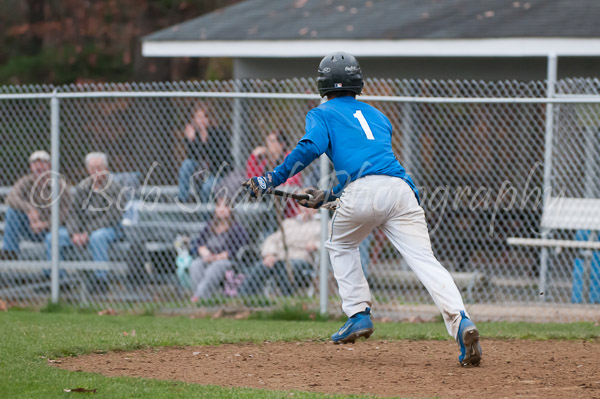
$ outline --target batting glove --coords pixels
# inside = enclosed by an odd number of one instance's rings
[[[249,192],[251,197],[255,198],[260,196],[271,191],[275,186],[273,180],[273,172],[266,172],[264,176],[256,176],[249,179],[242,184],[242,185],[246,187]]]
[[[303,206],[308,208],[312,208],[316,209],[321,207],[325,203],[336,200],[338,197],[334,195],[332,190],[326,191],[309,188],[304,190],[304,193],[311,195],[312,197],[311,199],[303,200],[299,200],[298,203]]]

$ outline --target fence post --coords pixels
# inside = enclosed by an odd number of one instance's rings
[[[242,168],[243,163],[241,147],[242,137],[242,110],[243,104],[241,98],[235,98],[233,101],[233,131],[231,135],[231,150],[233,157],[234,168]],[[234,82],[234,87],[236,92],[243,92],[243,84],[237,78]]]
[[[598,171],[599,171],[597,162],[599,137],[597,136],[598,128],[594,125],[590,123],[585,130],[586,137],[585,135],[584,178],[584,198],[593,198],[600,195],[600,182],[598,182]]]
[[[416,129],[414,129],[413,122],[414,108],[417,106],[413,103],[405,102],[407,103],[402,104],[401,117],[401,125],[402,155],[401,162],[404,168],[417,182],[421,177],[416,175],[420,172],[420,168],[417,167],[415,162],[419,155],[415,153],[415,144],[418,139]],[[403,95],[407,97],[417,97],[418,93],[411,86],[403,88]]]
[[[321,208],[320,210],[321,222],[321,235],[320,258],[320,270],[319,279],[320,285],[319,289],[320,301],[320,314],[325,316],[328,312],[328,290],[329,268],[329,256],[325,244],[329,234],[329,210]],[[331,190],[330,183],[334,180],[329,178],[329,158],[324,154],[322,154],[319,159],[319,171],[320,169],[319,189],[324,190]],[[320,101],[320,105],[326,102],[328,98],[324,97]]]
[[[320,284],[319,290],[320,296],[320,314],[325,315],[328,311],[328,288],[329,266],[329,257],[327,249],[325,247],[325,243],[328,238],[329,216],[329,211],[322,208],[320,209],[321,219],[321,235],[320,258],[320,276],[319,280]],[[320,179],[319,181],[321,190],[326,190],[330,189],[330,182],[328,177],[329,173],[329,158],[324,154],[322,154],[319,160],[320,164]]]
[[[59,214],[60,210],[59,206],[60,198],[59,160],[60,144],[59,140],[60,108],[60,104],[57,95],[57,88],[52,92],[51,105],[51,146],[52,196],[51,219],[51,291],[51,303],[57,303],[59,298],[59,227],[60,221]]]
[[[546,110],[545,131],[544,154],[543,198],[542,210],[547,205],[547,201],[552,195],[552,167],[553,145],[554,115],[554,108],[552,103],[546,103]],[[555,87],[557,76],[557,56],[554,52],[548,55],[547,74],[547,90],[546,97],[549,99],[555,97]],[[541,251],[540,261],[539,290],[539,294],[540,301],[545,301],[546,295],[548,260],[549,255],[548,248],[543,247]],[[546,238],[549,232],[546,230],[542,230],[542,238]]]

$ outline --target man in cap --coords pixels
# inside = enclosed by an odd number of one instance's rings
[[[39,150],[32,153],[29,160],[30,173],[20,178],[13,186],[6,199],[7,208],[5,219],[5,227],[3,248],[0,254],[0,259],[7,260],[14,260],[18,258],[19,252],[19,245],[22,240],[43,241],[50,228],[50,220],[52,200],[52,195],[50,156],[48,152]],[[60,178],[60,217],[61,223],[65,221],[70,204],[70,192],[65,181]]]

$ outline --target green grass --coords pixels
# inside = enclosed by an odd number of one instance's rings
[[[99,389],[94,398],[188,398],[192,397],[213,398],[271,398],[288,397],[289,392],[234,388],[234,389],[124,377],[110,378],[91,373],[69,372],[47,366],[47,358],[81,355],[85,353],[118,350],[124,351],[147,347],[201,345],[213,345],[226,343],[245,342],[312,340],[324,340],[341,325],[339,321],[286,321],[266,319],[249,320],[169,318],[149,316],[98,316],[94,314],[66,313],[43,313],[11,310],[0,315],[0,398],[62,398],[88,394],[65,393],[62,389],[82,387]],[[600,339],[600,327],[587,323],[564,324],[498,323],[479,323],[478,327],[485,338],[560,339]],[[442,323],[410,324],[406,323],[378,323],[374,339],[449,339]],[[317,398],[325,395],[301,392],[295,392],[293,398]],[[135,336],[124,336],[122,332],[136,330]]]
[[[254,320],[268,320],[291,321],[325,321],[332,320],[345,322],[348,318],[345,316],[337,318],[327,315],[321,315],[317,309],[309,309],[301,304],[284,304],[283,306],[269,311],[258,311],[251,314],[249,319]]]

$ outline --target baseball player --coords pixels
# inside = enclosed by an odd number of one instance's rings
[[[355,99],[362,92],[363,80],[359,64],[354,56],[343,52],[337,52],[324,57],[319,65],[317,82],[320,96],[327,96],[328,101],[309,111],[306,117],[306,133],[284,161],[271,172],[266,172],[264,176],[255,176],[244,183],[255,197],[267,193],[288,179],[291,173],[299,172],[324,153],[332,160],[340,184],[328,191],[310,189],[304,190],[313,198],[299,201],[301,205],[317,208],[330,201],[339,199],[337,209],[332,219],[331,234],[326,244],[342,301],[342,309],[350,318],[331,338],[334,343],[350,343],[361,337],[368,338],[374,330],[371,318],[371,294],[361,266],[358,245],[377,227],[381,228],[425,286],[442,314],[448,331],[457,341],[460,349],[459,361],[462,366],[479,365],[482,356],[478,330],[467,314],[460,293],[448,271],[441,265],[432,252],[424,211],[420,205],[418,192],[411,178],[395,157],[391,143],[392,127],[388,118],[374,107]]]

